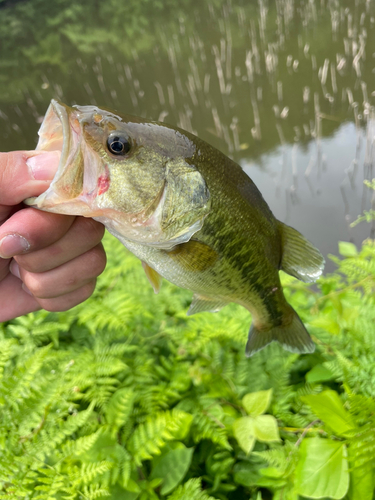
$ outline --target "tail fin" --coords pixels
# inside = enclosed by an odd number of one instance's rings
[[[255,326],[251,325],[249,333],[248,340],[246,347],[246,356],[250,357],[257,352],[272,342],[277,341],[285,349],[294,353],[311,353],[315,351],[315,346],[310,336],[296,312],[293,310],[294,315],[292,321],[289,325],[274,327],[267,331],[258,330]]]

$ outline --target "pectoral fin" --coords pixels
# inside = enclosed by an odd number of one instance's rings
[[[162,276],[161,276],[153,269],[146,263],[142,261],[142,265],[146,275],[148,279],[154,290],[155,294],[158,294],[160,290],[162,282]]]
[[[296,230],[284,224],[279,221],[279,225],[282,241],[282,252],[281,269],[287,273],[305,282],[314,282],[323,272],[325,261],[319,250],[301,234]]]
[[[187,235],[186,242],[196,232],[201,229],[205,218],[209,213],[211,205],[210,194],[208,188],[204,179],[200,172],[192,165],[183,160],[172,160],[167,163],[166,170],[166,183],[164,197],[164,202],[161,220],[161,225],[163,232],[171,238]],[[194,232],[191,232],[191,228],[194,228]]]
[[[206,297],[198,294],[195,294],[189,309],[187,313],[188,316],[198,313],[203,312],[217,312],[228,303],[224,301],[219,299]]]
[[[218,258],[217,252],[209,246],[196,240],[190,240],[189,242],[178,245],[172,250],[168,252],[168,255],[178,262],[184,268],[189,271],[205,271],[214,265]]]

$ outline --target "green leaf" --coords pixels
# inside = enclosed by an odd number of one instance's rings
[[[257,486],[268,488],[272,489],[281,488],[287,485],[287,480],[285,477],[285,472],[275,467],[265,467],[260,469],[259,470],[260,477],[257,482]]]
[[[112,487],[110,491],[111,495],[106,499],[110,500],[136,500],[141,492],[132,492],[125,490],[120,486],[117,483],[116,485]]]
[[[284,476],[284,472],[281,470],[275,467],[266,467],[259,470],[260,474],[264,477],[280,479],[281,478]]]
[[[265,413],[269,406],[272,396],[272,389],[264,391],[260,391],[246,394],[242,400],[243,405],[248,414],[252,416],[256,416]]]
[[[280,440],[278,427],[276,419],[271,415],[259,415],[253,419],[253,431],[256,439],[263,442],[267,442],[278,441]]]
[[[141,491],[141,489],[134,479],[130,478],[128,481],[126,488],[126,491],[133,493],[139,494]]]
[[[338,436],[350,436],[356,428],[351,416],[344,408],[342,403],[337,393],[331,390],[327,390],[317,395],[313,395],[301,396],[301,400],[310,406],[315,415],[320,419]]]
[[[350,471],[350,485],[348,495],[350,500],[372,500],[374,491],[374,478],[375,472],[373,468],[367,464],[365,467],[359,468],[355,468]]]
[[[127,491],[126,491],[120,496],[112,496],[107,499],[110,500],[137,500],[140,494],[141,493],[135,493]]]
[[[353,243],[339,241],[338,244],[338,248],[340,255],[344,256],[345,257],[354,257],[358,255],[358,251],[356,247]]]
[[[165,447],[166,449],[162,455],[153,460],[153,466],[150,479],[159,478],[163,478],[162,487],[160,492],[163,496],[169,493],[181,483],[187,472],[190,466],[194,449],[195,448],[186,448],[183,443],[177,442]]]
[[[311,498],[320,498],[329,497],[335,499],[341,499],[346,495],[349,485],[349,477],[347,456],[347,452],[345,444],[341,442],[317,438],[305,438],[302,442],[300,448],[300,459],[297,465],[296,472],[296,489],[299,494]]]
[[[350,483],[348,495],[350,500],[372,500],[375,486],[375,479],[374,481],[375,473],[374,468],[370,462],[362,463],[359,467],[352,464],[361,456],[357,447],[351,445],[348,450],[349,462],[352,467],[350,471]]]
[[[233,470],[234,474],[234,482],[247,487],[256,485],[260,477],[259,469],[254,466],[254,464],[247,462],[240,462],[235,465]]]
[[[244,452],[248,454],[250,453],[254,446],[255,442],[254,419],[251,417],[242,417],[233,422],[233,427],[234,435],[239,445]]]
[[[264,476],[266,477],[260,477],[258,481],[257,482],[257,486],[259,486],[263,488],[270,488],[268,489],[280,488],[284,487],[288,484],[286,479],[281,479],[271,478]]]
[[[276,490],[272,500],[300,500],[300,496],[296,493],[294,489],[291,490],[287,488],[283,488]]]
[[[310,383],[322,382],[325,381],[330,380],[334,378],[334,376],[331,371],[326,368],[323,364],[317,364],[307,373],[305,377],[307,382]]]

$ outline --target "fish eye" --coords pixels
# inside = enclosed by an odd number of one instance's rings
[[[131,145],[127,137],[122,133],[117,132],[113,132],[108,136],[107,143],[108,150],[113,154],[118,156],[125,155],[130,151]]]

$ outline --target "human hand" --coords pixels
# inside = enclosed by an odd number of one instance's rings
[[[51,311],[65,311],[87,299],[94,291],[97,276],[104,270],[106,262],[105,252],[101,243],[105,227],[92,219],[54,214],[24,207],[21,202],[28,197],[37,196],[47,189],[57,169],[59,158],[59,152],[16,151],[18,152],[0,153],[0,323],[42,308]]]

